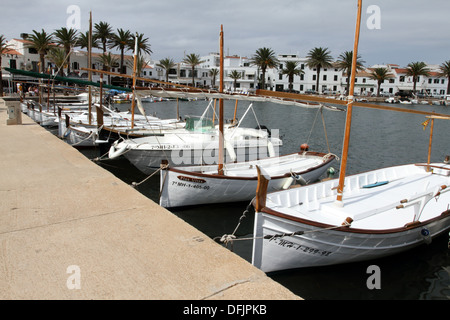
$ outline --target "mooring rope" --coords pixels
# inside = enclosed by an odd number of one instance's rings
[[[348,217],[340,226],[333,226],[326,228],[322,228],[314,230],[305,231],[301,231],[301,230],[289,233],[281,233],[272,235],[268,235],[256,237],[255,236],[251,237],[237,238],[235,234],[240,225],[242,221],[246,216],[249,210],[252,205],[253,199],[243,213],[239,220],[238,224],[232,234],[226,234],[219,238],[219,237],[214,238],[214,240],[219,242],[224,243],[225,247],[228,247],[228,244],[231,244],[231,249],[232,249],[234,241],[239,241],[259,239],[264,239],[273,240],[273,239],[286,237],[306,234],[336,229],[344,227],[350,227],[353,220],[348,221]]]
[[[147,177],[145,179],[138,183],[134,182],[131,183],[131,186],[135,188],[136,187],[143,183],[149,179],[157,173],[162,170],[166,168],[168,166],[161,166],[161,167]]]

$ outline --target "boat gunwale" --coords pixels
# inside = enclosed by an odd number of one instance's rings
[[[350,233],[367,234],[388,234],[399,233],[418,228],[423,227],[432,223],[446,218],[450,218],[450,209],[444,211],[440,214],[434,218],[423,221],[412,221],[406,224],[402,227],[387,229],[383,229],[379,230],[375,229],[371,229],[351,228],[351,225],[347,225],[337,226],[329,224],[314,221],[307,219],[296,217],[286,214],[280,212],[267,207],[263,207],[260,212],[261,213],[278,217],[290,221],[303,224],[314,227],[321,228],[325,230],[332,228],[333,231],[337,231]]]
[[[240,180],[258,180],[258,176],[250,177],[244,177],[223,175],[215,174],[207,174],[193,171],[189,171],[178,169],[180,167],[170,167],[170,166],[162,170],[166,170],[181,174],[185,174],[194,176],[199,177],[219,179]],[[299,172],[293,172],[296,174],[305,174],[327,165],[334,160],[335,160],[336,156],[331,154],[329,159],[318,165]],[[293,153],[284,155],[285,156],[298,155],[307,154],[305,155],[321,156],[323,157],[327,155],[326,153],[307,151],[306,153],[302,152]],[[291,176],[291,173],[287,173],[283,175],[273,176],[270,178],[274,180],[277,179],[285,178]],[[263,159],[258,159],[260,160],[271,159],[269,158],[265,158]]]

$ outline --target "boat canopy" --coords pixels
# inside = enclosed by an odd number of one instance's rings
[[[196,116],[187,116],[186,119],[186,123],[185,128],[190,131],[201,132],[205,132],[213,129],[214,125],[212,119]]]

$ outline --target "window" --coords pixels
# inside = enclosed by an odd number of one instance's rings
[[[338,81],[338,76],[336,75],[334,75],[334,81]]]
[[[431,84],[432,83],[432,79],[430,79],[432,78],[428,79],[428,83]]]
[[[316,75],[313,75],[312,81],[313,79],[313,81],[316,80]]]
[[[366,78],[363,78],[363,83],[366,83]]]
[[[445,79],[441,79],[441,84],[444,84],[445,83]]]
[[[301,68],[302,70],[305,69],[305,64],[301,64]]]
[[[302,74],[301,73],[300,78],[301,81],[304,80],[304,74]]]
[[[434,79],[434,83],[437,84],[439,83],[439,79]]]
[[[281,74],[279,74],[279,80],[282,80],[283,79],[283,75]]]
[[[405,82],[405,76],[400,76],[399,81],[401,82]]]
[[[327,75],[323,75],[323,80],[326,81],[327,79]]]

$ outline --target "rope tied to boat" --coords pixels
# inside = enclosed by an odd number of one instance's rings
[[[238,223],[234,230],[232,234],[228,235],[229,234],[225,234],[219,238],[220,237],[215,237],[214,240],[219,242],[224,243],[225,247],[228,247],[229,242],[231,245],[231,249],[232,251],[233,243],[237,238],[235,235],[242,222],[246,217],[246,216],[249,212],[249,211],[252,206],[253,198],[248,205],[239,219]]]
[[[135,188],[149,179],[157,173],[162,170],[167,168],[169,166],[167,165],[161,165],[159,169],[158,169],[143,180],[142,181],[138,183],[136,182],[132,182],[131,185],[134,189]]]
[[[350,217],[348,217],[343,221],[341,225],[326,227],[328,228],[322,228],[314,230],[305,231],[301,230],[289,233],[281,233],[272,235],[268,235],[256,237],[252,237],[238,238],[235,234],[239,227],[242,221],[246,216],[249,210],[252,205],[253,199],[247,206],[240,218],[238,224],[232,234],[226,234],[220,237],[215,237],[213,240],[224,244],[228,249],[228,244],[231,244],[231,251],[233,246],[234,241],[248,240],[261,239],[265,239],[270,241],[274,239],[292,236],[298,236],[306,234],[336,229],[343,228],[350,228],[354,220]],[[450,239],[449,241],[449,250],[450,248]]]

